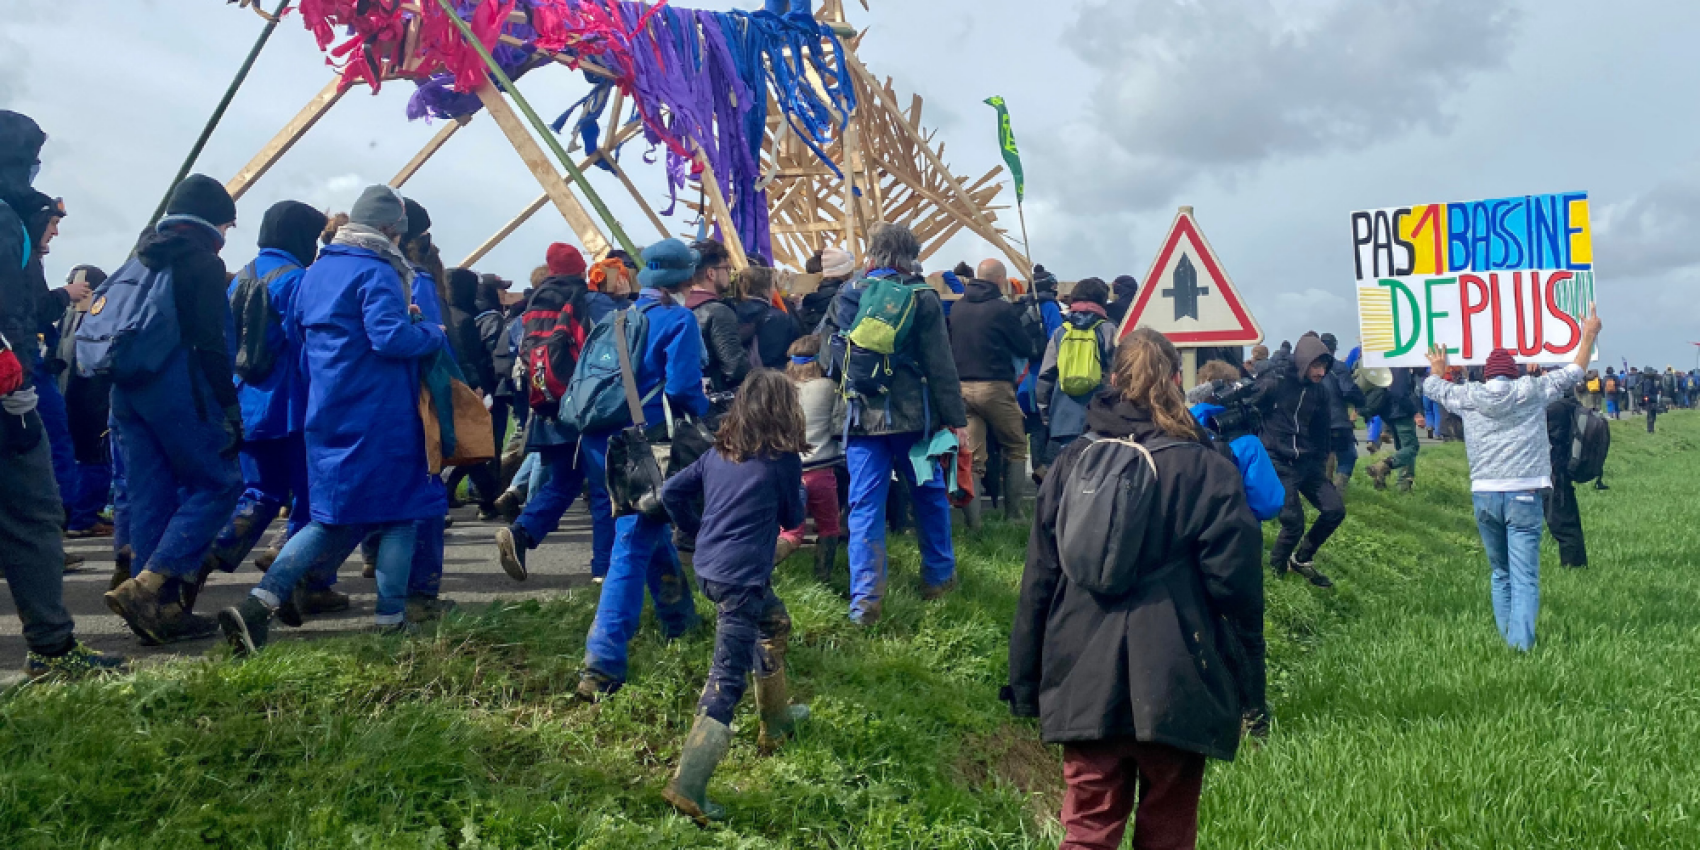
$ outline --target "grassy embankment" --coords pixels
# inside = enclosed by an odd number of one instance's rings
[[[258,660],[234,665],[222,652],[111,682],[21,689],[0,697],[0,846],[16,850],[55,847],[447,847],[1002,848],[1055,846],[1059,759],[996,702],[1025,540],[1019,531],[1000,528],[961,547],[964,590],[940,605],[917,600],[913,543],[896,545],[887,621],[868,633],[848,625],[836,590],[815,586],[801,557],[777,581],[796,622],[791,676],[816,718],[779,758],[758,759],[747,698],[735,747],[712,789],[733,815],[725,827],[705,832],[670,814],[659,794],[683,737],[711,654],[710,634],[665,647],[649,624],[635,646],[633,684],[600,708],[570,698],[593,600],[587,593],[455,619],[428,639],[355,638],[279,646]],[[1416,495],[1374,494],[1360,478],[1348,523],[1319,564],[1340,582],[1336,593],[1316,593],[1294,580],[1270,588],[1271,679],[1278,727],[1270,745],[1210,770],[1203,817],[1203,846],[1283,848],[1700,847],[1700,628],[1700,540],[1694,507],[1700,486],[1700,416],[1676,414],[1651,439],[1632,421],[1619,428],[1608,493],[1582,494],[1595,567],[1562,572],[1548,544],[1539,648],[1520,658],[1499,643],[1488,606],[1485,564],[1470,516],[1461,446],[1424,453]]]

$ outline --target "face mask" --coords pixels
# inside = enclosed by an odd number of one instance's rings
[[[41,163],[37,160],[31,167],[28,181],[32,186],[34,181],[38,176],[41,169]]]

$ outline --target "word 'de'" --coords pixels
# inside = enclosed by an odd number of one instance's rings
[[[1440,344],[1464,364],[1482,364],[1494,348],[1506,348],[1526,364],[1570,362],[1581,339],[1581,321],[1595,297],[1592,238],[1587,194],[1570,193],[1354,212],[1351,221],[1361,336],[1366,366],[1422,366],[1431,347]]]

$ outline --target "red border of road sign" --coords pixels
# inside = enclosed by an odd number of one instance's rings
[[[1178,332],[1165,334],[1169,340],[1177,345],[1195,343],[1252,344],[1261,341],[1262,333],[1247,313],[1236,290],[1218,265],[1213,252],[1201,236],[1190,215],[1180,214],[1177,218],[1164,246],[1148,273],[1138,300],[1130,311],[1117,338],[1119,339],[1138,327],[1138,322],[1158,286],[1154,279],[1161,270],[1165,269],[1182,236],[1190,237],[1207,274],[1218,287],[1235,317],[1242,324],[1238,330],[1220,331]]]

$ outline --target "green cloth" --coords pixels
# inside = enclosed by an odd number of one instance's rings
[[[956,493],[957,483],[954,469],[960,445],[955,433],[948,429],[941,429],[929,439],[917,440],[911,449],[909,456],[917,484],[931,482],[941,465],[945,468],[947,489]]]
[[[1000,96],[995,96],[984,101],[998,111],[1000,144],[1006,164],[1012,172],[1018,203],[1024,202],[1025,185],[1023,168],[1019,149],[1013,131],[1011,118],[1005,100]]]
[[[1385,424],[1393,432],[1396,450],[1388,462],[1391,468],[1400,470],[1400,480],[1413,480],[1416,460],[1419,453],[1418,431],[1413,417],[1403,417],[1394,419],[1385,420]]]

